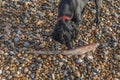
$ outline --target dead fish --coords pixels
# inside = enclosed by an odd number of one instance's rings
[[[31,51],[31,53],[34,53],[36,55],[45,54],[49,55],[56,54],[71,55],[85,55],[83,54],[87,53],[91,51],[94,51],[99,45],[99,43],[91,43],[93,44],[84,45],[86,46],[79,47],[75,49],[62,51]]]

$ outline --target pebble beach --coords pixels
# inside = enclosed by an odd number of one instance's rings
[[[84,20],[78,28],[79,30],[79,34],[77,38],[73,43],[75,48],[79,46],[83,46],[90,43],[98,43],[100,44],[95,51],[89,52],[93,55],[90,55],[85,57],[78,55],[64,55],[60,54],[48,55],[37,55],[31,52],[34,50],[37,51],[51,51],[58,50],[63,51],[67,49],[66,46],[57,42],[52,39],[51,34],[53,30],[56,23],[58,6],[60,0],[0,0],[0,80],[120,80],[120,0],[102,0],[101,3],[102,3],[100,11],[101,12],[100,19],[101,21],[99,25],[97,25],[93,22],[95,18],[95,13],[96,13],[94,1],[90,1],[88,5],[85,10],[83,17]]]

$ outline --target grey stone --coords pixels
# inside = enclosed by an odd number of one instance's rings
[[[14,42],[16,42],[20,41],[19,37],[15,37],[14,40]]]
[[[15,53],[14,51],[10,51],[9,54],[10,55],[12,56],[16,54]]]
[[[31,44],[27,41],[25,41],[23,45],[26,47],[27,47]]]
[[[35,77],[35,73],[31,73],[33,74],[30,74],[30,77],[34,79]]]
[[[18,29],[17,34],[21,34],[23,33],[19,30]]]
[[[79,57],[76,61],[77,64],[79,64],[83,63],[83,60],[80,58]]]

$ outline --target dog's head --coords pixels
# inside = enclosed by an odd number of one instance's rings
[[[74,23],[74,22],[63,19],[61,19],[61,21],[60,19],[58,23],[57,21],[57,24],[55,26],[53,33],[52,32],[53,39],[61,43],[66,45],[69,49],[73,47],[72,46],[71,40],[75,39],[77,35],[78,31],[75,24]]]

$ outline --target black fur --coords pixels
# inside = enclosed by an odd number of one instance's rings
[[[70,49],[72,48],[72,44],[71,42],[74,38],[75,40],[78,32],[78,31],[76,27],[79,25],[82,20],[82,15],[84,14],[84,10],[86,6],[89,1],[90,0],[61,0],[58,8],[58,18],[65,15],[66,16],[70,17],[71,19],[71,21],[66,20],[62,19],[58,22],[57,23],[54,30],[52,34],[54,40],[58,41],[58,42],[66,44],[66,46]],[[95,21],[98,25],[100,21],[99,19],[100,11],[99,12],[100,8],[99,10],[100,6],[100,0],[94,0],[94,1],[96,5],[96,17]]]

